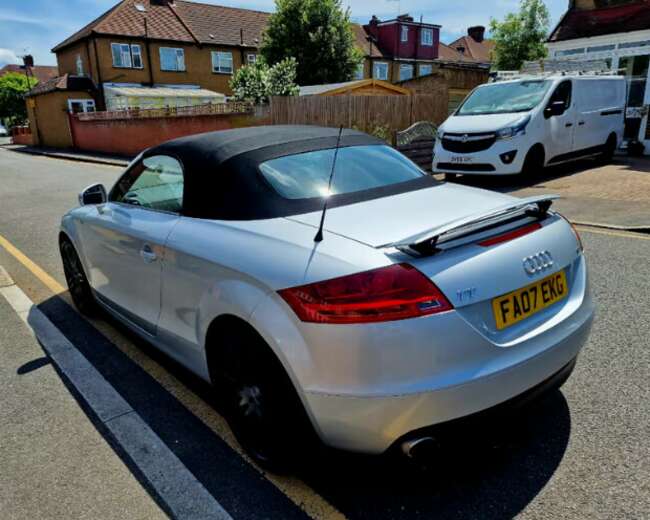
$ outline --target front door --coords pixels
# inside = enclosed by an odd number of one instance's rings
[[[128,170],[111,191],[108,203],[96,207],[96,214],[89,218],[82,232],[85,246],[84,251],[89,267],[90,282],[100,300],[116,312],[151,335],[156,333],[161,303],[161,272],[167,238],[180,217],[183,189],[183,174],[181,165],[176,159],[166,156],[152,156],[139,161]]]
[[[548,140],[546,144],[546,149],[547,157],[551,159],[551,162],[559,162],[567,158],[567,155],[573,151],[573,144],[576,121],[576,117],[575,104],[572,93],[573,89],[571,80],[566,80],[559,84],[551,96],[549,101],[548,106],[556,102],[563,102],[565,106],[565,110],[563,114],[549,117],[547,121],[549,132]]]

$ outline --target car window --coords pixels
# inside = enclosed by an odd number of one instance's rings
[[[565,81],[560,83],[551,97],[549,104],[560,101],[565,103],[565,110],[569,108],[571,104],[572,92],[572,85],[571,81]]]
[[[111,194],[110,200],[155,210],[180,213],[182,206],[184,181],[182,166],[176,159],[163,155],[159,155],[145,158],[128,171],[118,182]]]
[[[381,145],[347,147],[339,149],[331,191],[331,195],[351,193],[388,186],[420,178],[425,175],[420,168],[404,156],[390,147]],[[260,166],[261,174],[281,196],[288,199],[308,199],[328,195],[328,188],[335,149],[325,149],[281,157],[264,162]]]

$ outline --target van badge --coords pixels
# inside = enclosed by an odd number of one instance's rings
[[[467,143],[469,138],[468,134],[464,134],[461,139],[462,144],[463,143]]]

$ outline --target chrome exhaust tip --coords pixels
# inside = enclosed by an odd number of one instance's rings
[[[422,453],[424,451],[435,448],[437,445],[437,441],[432,437],[428,436],[413,439],[406,441],[401,444],[401,449],[404,454],[409,458],[413,459],[419,457]]]

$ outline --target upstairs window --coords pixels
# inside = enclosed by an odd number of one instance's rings
[[[408,42],[409,30],[408,26],[402,25],[401,28],[401,41],[404,42]]]
[[[423,28],[421,32],[421,44],[424,46],[433,46],[433,29],[429,28]]]
[[[141,53],[141,48],[139,44],[132,44],[112,43],[111,46],[113,62],[113,67],[118,68],[131,68],[142,69],[143,65]]]
[[[233,56],[231,52],[212,52],[212,69],[214,73],[233,74]]]
[[[159,49],[161,70],[164,71],[181,72],[186,71],[184,55],[184,50],[181,48],[172,48],[162,47]]]

